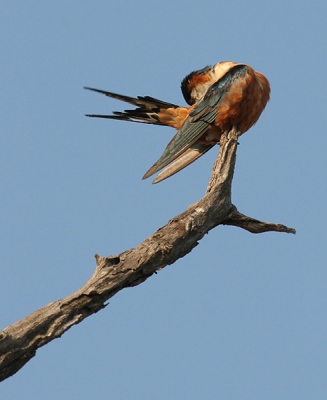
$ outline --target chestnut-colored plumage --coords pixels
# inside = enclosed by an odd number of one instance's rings
[[[129,103],[138,107],[133,110],[126,110],[122,112],[115,112],[111,115],[98,115],[92,114],[86,116],[170,126],[178,131],[167,146],[159,160],[147,171],[143,178],[145,179],[163,169],[152,183],[157,183],[173,175],[194,161],[218,143],[222,134],[229,131],[235,125],[242,135],[257,122],[269,99],[270,93],[270,86],[268,80],[260,73],[255,71],[248,65],[231,62],[221,62],[212,67],[206,67],[201,70],[190,73],[182,82],[181,87],[183,95],[190,107],[182,107],[147,96],[134,98],[92,88],[86,88]]]

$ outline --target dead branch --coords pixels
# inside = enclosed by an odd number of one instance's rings
[[[239,213],[236,208],[231,202],[231,187],[236,158],[237,140],[237,132],[232,130],[221,144],[219,152],[205,196],[196,203],[189,206],[186,211],[170,220],[166,225],[156,231],[153,235],[146,239],[137,247],[115,256],[103,257],[96,255],[96,268],[92,276],[84,286],[69,296],[51,303],[44,307],[37,310],[23,319],[7,327],[0,332],[0,382],[14,374],[26,364],[36,353],[37,349],[59,337],[74,325],[79,323],[92,314],[97,312],[106,306],[105,302],[123,288],[135,286],[143,282],[154,273],[189,253],[195,247],[205,234],[220,224],[237,226],[253,233],[259,233],[269,231],[295,233],[294,229],[278,224],[262,222]]]

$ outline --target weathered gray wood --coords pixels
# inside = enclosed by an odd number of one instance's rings
[[[135,248],[125,251],[117,256],[101,257],[95,254],[96,262],[96,268],[92,276],[85,285],[74,293],[37,310],[23,319],[9,326],[0,332],[0,382],[14,374],[36,354],[36,350],[54,339],[58,338],[74,325],[80,323],[83,319],[105,307],[105,302],[123,288],[135,286],[143,282],[154,273],[189,253],[208,231],[221,224],[238,226],[253,233],[258,233],[269,231],[295,233],[294,229],[278,224],[265,223],[246,216],[239,213],[231,201],[231,187],[236,158],[237,140],[237,132],[231,131],[226,139],[224,136],[205,196],[196,203],[189,206],[186,211],[172,219],[165,225]]]

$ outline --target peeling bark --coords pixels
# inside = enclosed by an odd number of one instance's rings
[[[83,287],[66,297],[37,310],[23,319],[9,326],[0,332],[0,382],[14,374],[26,364],[36,353],[37,349],[59,337],[74,325],[79,323],[89,316],[104,308],[108,300],[123,288],[135,286],[143,282],[154,273],[189,253],[195,247],[205,234],[218,225],[233,225],[247,230],[253,233],[260,233],[269,231],[284,232],[295,234],[295,229],[279,224],[262,222],[239,213],[231,201],[231,188],[236,158],[237,140],[237,132],[233,129],[227,137],[223,137],[219,152],[205,196],[196,203],[191,205],[181,214],[175,217],[135,248],[126,251],[116,256],[103,257],[96,255],[96,268],[92,276]]]

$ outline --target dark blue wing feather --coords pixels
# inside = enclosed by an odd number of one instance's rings
[[[245,65],[236,65],[229,70],[225,75],[211,86],[208,90],[204,97],[199,102],[192,111],[189,115],[194,122],[206,116],[211,116],[210,121],[212,118],[211,114],[214,107],[216,109],[220,102],[224,97],[229,90],[232,84],[241,76],[248,71],[248,67]]]

